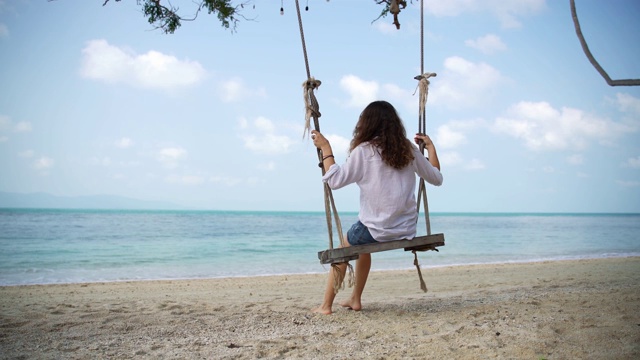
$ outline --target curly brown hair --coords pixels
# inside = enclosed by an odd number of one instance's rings
[[[350,152],[363,142],[368,142],[377,147],[384,162],[388,165],[399,170],[403,168],[413,161],[412,143],[407,139],[406,131],[402,122],[394,107],[389,103],[385,101],[376,101],[369,104],[361,113],[359,119],[353,132],[353,138],[350,145]]]

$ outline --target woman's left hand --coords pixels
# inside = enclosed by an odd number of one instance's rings
[[[419,146],[422,141],[424,143],[425,147],[429,147],[429,146],[433,145],[433,143],[429,136],[425,134],[421,134],[419,133],[415,135],[414,140]]]

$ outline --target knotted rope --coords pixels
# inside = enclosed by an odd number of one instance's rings
[[[313,77],[311,77],[302,84],[303,88],[304,101],[305,105],[305,126],[303,136],[303,138],[310,133],[310,120],[313,116],[314,119],[320,118],[321,114],[319,110],[319,105],[314,92],[321,85],[321,81],[317,80]]]
[[[400,29],[400,24],[398,20],[398,16],[401,10],[400,7],[401,3],[403,6],[403,8],[406,7],[406,1],[398,0],[391,0],[390,4],[389,5],[389,12],[394,15],[394,20],[393,24],[395,25],[397,29]]]
[[[435,73],[424,73],[413,78],[419,81],[418,85],[419,95],[419,114],[424,114],[426,110],[426,106],[428,95],[429,87],[430,83],[428,79],[438,75]]]

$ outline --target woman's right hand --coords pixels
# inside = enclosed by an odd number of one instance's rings
[[[315,146],[319,149],[324,150],[322,149],[330,148],[330,144],[328,140],[318,131],[316,130],[312,130],[311,133],[311,137]]]

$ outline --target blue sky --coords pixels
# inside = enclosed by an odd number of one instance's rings
[[[111,2],[103,8],[102,1],[0,0],[0,191],[24,193],[43,192],[61,196],[116,195],[145,200],[160,200],[195,208],[230,210],[324,211],[321,177],[313,144],[303,137],[304,109],[301,85],[306,75],[294,1],[284,0],[284,15],[280,15],[280,1],[257,1],[246,7],[236,32],[223,29],[215,17],[204,14],[169,36],[151,28],[134,1]],[[568,1],[428,0],[425,9],[425,71],[439,74],[432,79],[427,108],[427,130],[438,147],[445,184],[427,189],[432,212],[640,212],[640,87],[609,87],[586,59],[574,30]],[[323,82],[317,93],[321,111],[320,128],[333,142],[338,163],[345,161],[348,142],[359,113],[370,100],[386,99],[396,106],[410,135],[418,129],[417,76],[420,72],[419,2],[400,12],[401,30],[394,29],[391,17],[372,22],[382,9],[371,0],[311,1],[303,19],[312,75]],[[633,0],[575,0],[583,32],[595,57],[613,78],[640,78],[640,2]],[[339,211],[356,211],[359,191],[354,186],[334,192]],[[175,2],[188,14],[190,2]]]

